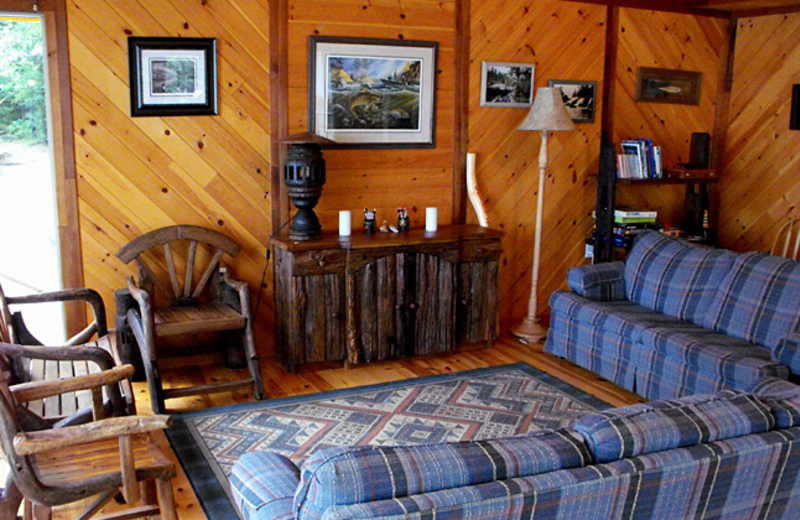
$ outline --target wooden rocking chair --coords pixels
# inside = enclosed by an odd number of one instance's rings
[[[101,297],[96,291],[85,289],[71,289],[54,292],[12,297],[6,297],[0,285],[0,357],[8,367],[7,384],[24,386],[43,381],[80,376],[112,369],[118,364],[111,341],[107,334],[105,308]],[[129,379],[105,386],[104,394],[94,394],[89,390],[77,389],[26,401],[17,411],[20,424],[29,432],[86,423],[97,418],[135,414],[135,403]],[[28,329],[20,312],[12,312],[11,305],[15,307],[38,303],[75,301],[90,304],[95,319],[82,331],[71,338],[62,346],[43,346]],[[9,476],[0,494],[0,518],[14,518],[23,497]]]
[[[154,413],[162,413],[165,409],[164,401],[170,398],[229,391],[252,385],[254,398],[264,399],[264,390],[253,336],[248,285],[230,277],[226,269],[221,269],[218,264],[225,253],[232,257],[239,253],[239,246],[229,238],[213,230],[195,226],[171,226],[152,231],[133,240],[117,252],[117,257],[127,264],[135,259],[139,268],[138,286],[133,277],[128,278],[128,288],[138,307],[134,306],[126,311],[127,320],[141,352]],[[244,353],[250,376],[247,380],[176,388],[163,388],[158,362],[157,338],[181,334],[230,331],[241,330]],[[235,364],[237,349],[228,355],[228,365]],[[197,284],[193,283],[198,273]]]
[[[796,260],[800,260],[800,218],[794,218],[785,223],[778,232],[772,246],[771,254],[774,255]]]
[[[11,477],[18,490],[2,498],[17,499],[20,493],[33,504],[34,518],[49,518],[51,507],[79,501],[98,495],[79,518],[86,519],[96,514],[121,491],[129,507],[104,519],[129,519],[161,514],[162,520],[177,520],[171,483],[176,473],[174,465],[153,442],[148,433],[168,426],[169,416],[133,416],[112,418],[81,425],[38,431],[30,431],[19,414],[24,403],[79,389],[90,390],[95,397],[94,412],[98,418],[103,415],[100,396],[103,388],[130,377],[135,370],[129,364],[103,372],[54,381],[45,381],[9,386],[10,362],[6,356],[0,356],[0,442],[9,464]],[[154,500],[149,488],[140,484],[155,480],[161,508]],[[15,510],[0,503],[3,518],[15,518]],[[0,350],[14,346],[0,342]],[[133,506],[143,495],[145,499],[141,505]]]

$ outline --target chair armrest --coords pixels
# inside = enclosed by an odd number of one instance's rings
[[[132,297],[135,299],[139,306],[142,313],[145,313],[151,310],[150,300],[150,296],[148,292],[138,287],[132,275],[127,280],[127,285]]]
[[[9,356],[13,358],[20,357],[35,359],[69,361],[89,361],[95,363],[102,370],[110,370],[116,366],[115,361],[110,353],[102,348],[90,345],[62,346],[18,345],[19,344],[0,343],[0,353]]]
[[[594,301],[623,301],[627,300],[624,277],[624,262],[612,262],[569,268],[567,281],[570,288],[577,294]]]
[[[772,359],[788,367],[793,374],[800,375],[800,332],[793,332],[786,337],[780,340],[777,345],[772,351],[771,355]]]
[[[22,432],[15,435],[13,443],[16,452],[22,456],[35,454],[69,447],[101,440],[150,432],[165,429],[170,426],[171,418],[167,415],[155,415],[153,416],[141,416],[119,417],[101,420],[81,425],[34,432]]]
[[[222,301],[228,305],[234,308],[239,312],[244,314],[249,307],[250,288],[248,284],[242,281],[232,278],[227,268],[222,267],[219,272],[220,280],[219,288]]]
[[[29,295],[7,297],[6,299],[9,305],[33,304],[39,303],[81,301],[90,305],[94,315],[94,320],[83,330],[70,339],[69,344],[79,344],[87,341],[95,332],[100,337],[108,334],[105,308],[103,299],[96,290],[85,288],[75,288],[58,291],[47,292]]]
[[[91,390],[117,383],[132,376],[135,368],[131,365],[124,365],[97,373],[49,381],[36,381],[17,384],[10,387],[12,393],[18,403],[26,402],[80,390]]]

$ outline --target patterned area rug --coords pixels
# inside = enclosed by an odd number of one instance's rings
[[[209,519],[216,520],[239,518],[231,501],[227,478],[238,457],[247,452],[262,450],[277,451],[300,463],[315,450],[328,446],[373,445],[402,445],[490,438],[566,426],[587,413],[610,407],[606,403],[524,363],[509,365],[315,394],[208,409],[173,415],[173,427],[167,431],[168,437]]]

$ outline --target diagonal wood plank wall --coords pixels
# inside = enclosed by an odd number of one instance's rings
[[[664,166],[688,162],[691,136],[692,132],[707,132],[713,135],[720,51],[724,37],[725,22],[715,18],[655,12],[638,9],[621,9],[620,14],[616,96],[614,104],[616,112],[613,138],[619,151],[620,142],[625,139],[647,138],[662,147]],[[702,75],[700,105],[687,105],[640,102],[635,101],[637,71],[640,66],[700,72]],[[658,210],[660,222],[680,228],[685,187],[669,185],[631,187],[620,184],[617,193],[617,204]]]
[[[780,226],[788,217],[800,217],[800,131],[789,130],[789,116],[793,84],[800,84],[800,14],[770,16],[739,20],[734,68],[735,78],[731,94],[729,125],[722,181],[720,187],[720,244],[741,251],[755,250],[768,251]]]
[[[221,229],[244,246],[232,268],[257,292],[270,233],[270,184],[269,7],[266,0],[70,0],[68,4],[82,245],[87,285],[99,289],[112,309],[113,292],[132,271],[114,258],[115,251],[130,239],[153,228],[176,223],[193,223]],[[502,61],[536,63],[535,85],[546,86],[548,78],[596,80],[602,90],[606,10],[599,6],[552,0],[471,0],[468,85],[468,150],[478,154],[478,182],[489,213],[490,225],[506,232],[500,279],[500,317],[503,330],[524,316],[529,293],[540,135],[516,130],[527,110],[479,107],[481,61]],[[336,228],[336,211],[351,209],[357,229],[364,206],[379,208],[379,218],[392,221],[398,205],[410,208],[413,225],[422,225],[425,206],[439,206],[440,225],[449,222],[453,198],[454,137],[455,1],[419,0],[290,0],[288,15],[288,129],[291,134],[306,129],[308,36],[314,34],[438,41],[440,45],[437,102],[437,148],[426,150],[327,150],[328,178],[318,209],[324,228]],[[712,131],[721,26],[710,19],[623,9],[621,15],[615,139],[649,136],[663,145],[667,163],[685,161],[691,131]],[[741,50],[763,48],[769,34],[782,34],[775,44],[787,49],[797,48],[798,15],[763,18],[741,27],[734,89],[729,154],[725,159],[737,186],[723,190],[722,244],[741,249],[753,241],[732,231],[724,207],[754,191],[740,187],[749,182],[754,186],[772,169],[758,166],[763,150],[744,140],[748,135],[770,135],[771,118],[762,117],[761,106],[773,106],[785,118],[788,94],[776,90],[798,80],[795,54],[778,63]],[[129,118],[126,37],[131,36],[201,36],[218,38],[220,117]],[[597,168],[601,110],[598,106],[597,123],[578,125],[578,131],[554,135],[550,143],[539,298],[542,308],[552,290],[565,287],[566,269],[583,262],[583,238],[591,231],[595,189],[591,175]],[[638,65],[703,71],[703,97],[699,107],[633,103],[633,86]],[[797,135],[780,131],[780,153],[762,164],[779,164],[781,184],[772,189],[788,197],[773,222],[796,206],[798,185],[790,178],[797,165]],[[677,219],[683,195],[680,190],[658,188],[621,194],[622,202],[653,206]],[[272,353],[272,277],[269,271],[258,317],[257,338],[261,353]],[[764,215],[777,197],[757,196],[748,226],[763,229]],[[766,58],[779,53],[763,49]],[[476,221],[471,208],[466,220]]]
[[[558,1],[506,2],[501,6],[493,0],[472,0],[472,9],[469,84],[469,151],[476,153],[478,185],[487,210],[489,225],[504,230],[499,299],[501,330],[513,325],[525,315],[529,296],[538,184],[538,160],[541,138],[540,133],[516,130],[529,111],[522,108],[480,107],[481,62],[486,61],[532,63],[536,65],[534,80],[536,88],[546,86],[549,79],[597,81],[599,90],[602,86],[605,33],[605,8]],[[565,286],[567,269],[582,262],[585,237],[592,227],[591,215],[594,205],[595,184],[588,176],[596,171],[599,152],[601,106],[595,123],[577,125],[577,132],[557,132],[549,140],[549,156],[543,213],[542,252],[539,287],[540,310],[545,310],[548,296],[554,290]],[[476,222],[473,210],[468,208],[468,222]]]
[[[269,174],[270,168],[268,3],[264,0],[230,0],[225,2],[97,0],[69,0],[68,11],[81,236],[86,285],[100,291],[113,318],[113,290],[123,287],[133,268],[119,262],[113,254],[131,239],[154,228],[181,223],[207,226],[223,232],[242,245],[242,252],[230,264],[235,275],[248,282],[256,295],[265,263],[267,240],[270,234]],[[219,117],[130,118],[127,36],[217,37],[218,57]],[[262,352],[271,352],[271,284],[264,292],[255,330]]]

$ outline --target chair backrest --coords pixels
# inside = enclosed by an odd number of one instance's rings
[[[800,218],[793,218],[784,224],[777,233],[770,254],[796,260],[800,259]]]
[[[241,247],[226,236],[214,230],[197,226],[179,225],[153,230],[133,240],[119,250],[116,256],[126,264],[135,259],[139,267],[139,286],[151,293],[156,289],[172,305],[182,305],[196,302],[217,269],[223,255],[236,256]],[[194,283],[196,273],[200,275]]]

